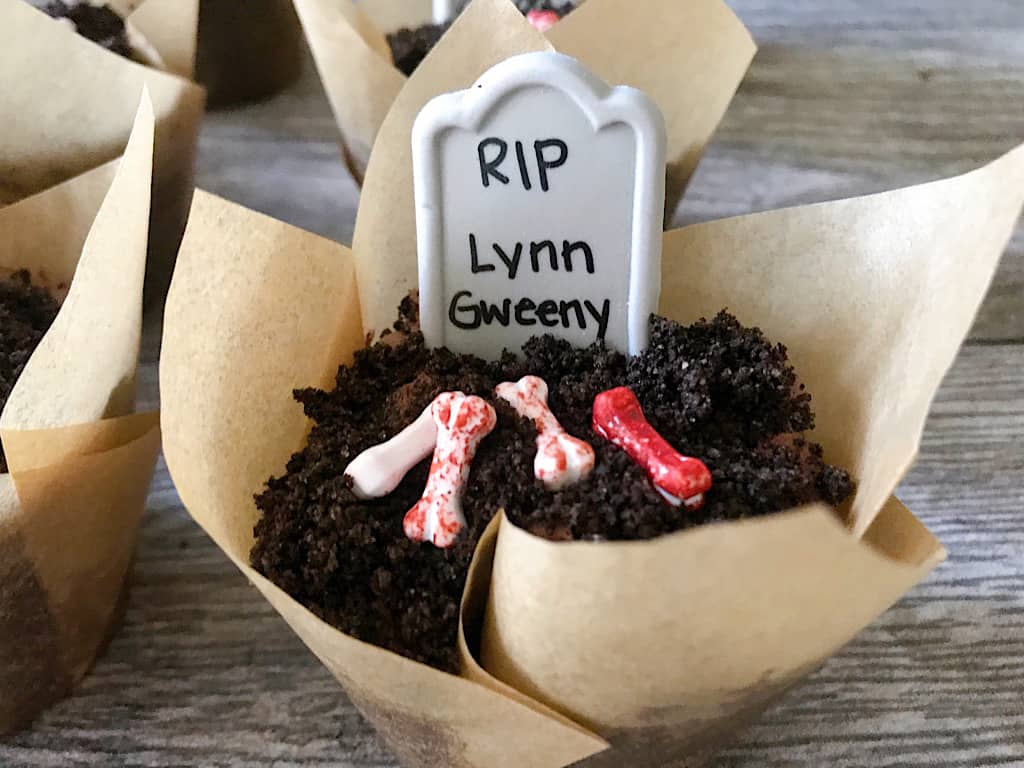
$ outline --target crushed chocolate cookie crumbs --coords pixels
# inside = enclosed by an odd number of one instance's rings
[[[814,426],[810,402],[787,358],[786,349],[724,312],[688,327],[653,317],[650,350],[631,360],[598,344],[581,350],[547,335],[530,340],[519,357],[508,354],[495,363],[423,346],[412,300],[403,303],[401,321],[381,342],[357,354],[353,364],[338,371],[335,391],[303,390],[294,394],[314,423],[306,448],[292,457],[283,476],[271,479],[256,501],[261,513],[251,558],[254,567],[332,625],[353,636],[443,670],[456,671],[458,612],[467,570],[478,538],[498,510],[505,509],[511,521],[534,534],[556,540],[644,540],[706,523],[764,515],[818,500],[837,506],[853,491],[849,474],[824,462],[821,448],[801,435]],[[415,419],[437,394],[453,389],[488,398],[497,410],[498,426],[479,448],[462,502],[468,525],[455,546],[444,551],[405,539],[401,520],[423,491],[430,461],[419,464],[389,497],[358,500],[342,471],[359,453],[394,436]],[[622,384],[634,389],[652,425],[681,453],[702,459],[713,472],[714,484],[699,512],[667,505],[637,464],[590,429],[594,396]],[[538,375],[549,384],[549,407],[569,433],[588,441],[597,453],[596,467],[586,479],[560,492],[549,492],[533,477],[536,429],[491,393],[496,385],[528,374]]]

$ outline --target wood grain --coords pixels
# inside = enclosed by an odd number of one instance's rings
[[[951,550],[948,562],[770,713],[716,763],[718,768],[845,766],[1024,766],[1024,306],[1024,227],[1010,247],[971,337],[937,396],[918,461],[899,493]],[[968,170],[1024,139],[1024,11],[1019,0],[838,0],[737,0],[733,5],[763,46],[679,212],[679,221],[693,221],[875,191]],[[0,745],[0,766],[331,766],[389,768],[396,765],[326,672],[185,514],[162,464],[151,492],[125,626],[76,696],[44,716],[32,729]],[[211,115],[203,131],[199,177],[203,187],[346,243],[351,236],[357,192],[336,157],[335,127],[311,68],[290,92],[264,105]],[[145,402],[156,404],[158,328],[150,322],[141,381]]]

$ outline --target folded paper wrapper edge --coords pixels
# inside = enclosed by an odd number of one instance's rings
[[[386,40],[373,26],[359,7],[348,0],[329,2],[325,0],[294,0],[296,8],[339,129],[343,158],[354,179],[361,184],[376,134],[391,105],[405,82],[404,76],[392,66]]]
[[[143,0],[126,17],[156,49],[170,72],[187,80],[193,80],[198,37],[198,25],[200,0]]]
[[[272,602],[314,652],[339,678],[364,712],[380,727],[393,748],[411,765],[436,765],[437,750],[444,750],[452,766],[492,765],[512,768],[526,764],[560,766],[604,748],[602,741],[462,678],[451,676],[350,638],[323,623],[247,566],[256,514],[252,496],[271,474],[280,471],[291,452],[300,448],[308,427],[304,415],[289,397],[293,387],[329,385],[338,365],[364,343],[350,252],[342,246],[250,212],[198,191],[168,300],[160,377],[165,406],[162,416],[167,464],[185,505],[196,520]],[[216,308],[218,328],[246,328],[245,333],[210,333],[197,286],[218,285],[234,298]],[[246,359],[262,371],[243,397],[213,384],[214,370],[256,373]],[[245,440],[227,436],[257,411],[262,414]],[[276,357],[256,353],[270,348],[305,349],[302,355]],[[436,745],[429,751],[416,761],[417,747],[426,742]],[[531,740],[512,747],[515,734],[531,733]],[[301,296],[301,313],[287,303]]]
[[[24,254],[31,253],[32,260],[30,267],[33,283],[44,286],[61,297],[67,290],[75,273],[86,239],[120,164],[118,158],[93,169],[0,209],[0,230],[5,234],[0,240],[0,269],[9,272],[25,268]]]
[[[268,477],[281,472],[290,454],[301,447],[309,425],[289,395],[294,388],[329,385],[337,367],[364,343],[353,257],[349,249],[198,192],[167,308],[161,376],[165,449],[170,470],[188,510],[269,598],[316,653],[346,685],[355,700],[409,764],[417,765],[415,744],[429,743],[462,756],[465,765],[502,765],[478,739],[477,727],[494,713],[508,725],[509,710],[534,719],[538,712],[500,695],[498,685],[487,686],[488,699],[461,692],[476,710],[472,724],[447,686],[455,679],[351,639],[323,623],[246,566],[257,514],[252,498]],[[704,562],[727,543],[751,557],[756,550],[751,540],[796,538],[808,556],[782,573],[757,574],[760,582],[795,586],[814,564],[827,572],[834,565],[809,543],[822,536],[864,578],[857,585],[861,595],[846,616],[842,604],[817,607],[832,612],[812,617],[791,602],[766,624],[779,632],[823,621],[831,628],[826,642],[806,648],[806,659],[784,659],[794,675],[805,674],[928,572],[942,557],[941,547],[898,501],[889,500],[884,514],[860,542],[823,510],[796,511],[756,521],[705,527],[647,544],[646,555],[629,567],[669,568],[682,586],[690,582],[690,569],[677,553],[699,553]],[[779,325],[784,307],[799,311],[803,297],[781,286],[759,304],[745,292],[697,284],[694,307],[685,302],[674,270],[682,270],[676,258],[666,271],[668,306],[696,312],[728,291],[732,308],[746,321]],[[900,218],[897,202],[934,205],[933,190],[923,187],[891,193],[873,213],[856,217],[861,244],[850,253],[869,263],[884,261],[893,244],[877,237],[879,216]],[[1004,205],[986,215],[987,235],[961,220],[963,232],[976,232],[987,260],[969,283],[967,306],[980,300],[1011,212]],[[660,727],[663,741],[698,711],[678,702],[650,717],[619,721],[608,730],[611,738],[627,745],[632,734]],[[788,237],[807,226],[798,243],[827,237],[849,212],[848,201],[811,207],[791,222]],[[749,216],[720,224],[724,229],[666,234],[666,242],[703,235],[705,250],[733,248],[739,234],[752,238],[751,226],[773,220]],[[767,702],[797,678],[781,677],[736,694],[720,711],[726,721]],[[711,612],[715,619],[697,634],[708,648],[730,647],[746,630]],[[1003,182],[1018,160],[1011,155],[993,164],[997,172],[965,177],[973,194]],[[611,573],[622,556],[618,546],[581,545],[601,573]],[[419,710],[399,690],[407,685],[411,668],[428,675],[416,681],[429,689]],[[799,332],[792,349],[799,371],[817,349]],[[631,600],[621,625],[658,609],[656,601]],[[556,733],[580,735],[581,731],[544,720]],[[564,658],[566,645],[548,646],[549,658]],[[561,558],[543,558],[527,568],[550,568]],[[955,313],[963,336],[971,313]],[[843,295],[857,307],[864,301],[846,287]],[[817,279],[827,283],[829,261],[823,261]],[[956,266],[947,259],[937,259],[937,270]],[[577,710],[548,697],[561,712]],[[638,679],[664,678],[660,668]],[[723,597],[743,603],[723,584]],[[778,338],[788,341],[785,328],[772,327]],[[918,274],[927,286],[937,283],[934,276]],[[682,681],[683,698],[695,690]],[[875,290],[871,281],[862,281],[861,290]],[[713,677],[714,665],[707,663],[704,675]],[[708,245],[708,231],[722,242]],[[444,712],[430,704],[445,701]],[[535,603],[525,590],[518,597]],[[546,542],[530,542],[546,552]],[[707,637],[715,626],[723,635]],[[749,247],[738,252],[753,259]]]
[[[157,414],[135,414],[128,397],[110,418],[107,413],[124,379],[133,379],[137,361],[152,168],[154,118],[148,97],[144,94],[130,142],[120,163],[82,175],[26,201],[0,210],[0,229],[5,235],[0,258],[8,269],[22,268],[72,282],[68,300],[19,379],[0,424],[11,473],[0,478],[0,629],[0,733],[19,727],[65,693],[86,673],[118,618],[137,531],[160,443]],[[76,389],[75,407],[54,409],[54,400],[67,388]],[[96,374],[95,365],[105,368],[106,376]],[[83,331],[94,343],[82,342]],[[83,254],[76,266],[75,249]]]

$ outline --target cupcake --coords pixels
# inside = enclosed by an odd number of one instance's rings
[[[300,76],[304,55],[301,32],[293,3],[289,0],[250,0],[242,4],[234,0],[202,0],[200,6],[198,47],[196,61],[197,78],[208,90],[208,107],[215,108],[267,98],[287,87]]]
[[[3,451],[0,479],[0,720],[0,735],[21,728],[79,683],[115,629],[122,610],[135,539],[160,441],[156,414],[135,412],[134,381],[140,331],[152,164],[153,114],[147,97],[142,106],[124,158],[0,210],[0,260],[6,276],[0,282],[0,435]]]
[[[157,118],[156,154],[147,298],[164,295],[186,216],[192,185],[197,136],[204,103],[204,93],[192,80],[199,0],[147,0],[132,5],[133,10],[124,17],[120,12],[129,5],[85,2],[0,0],[0,71],[5,79],[0,88],[0,110],[23,117],[8,124],[0,143],[0,162],[6,170],[0,182],[0,205],[12,204],[115,159],[124,148],[131,130],[139,95],[144,85],[151,92]]]
[[[515,36],[517,53],[555,49],[581,61],[607,81],[636,87],[651,96],[669,120],[666,219],[670,221],[699,157],[725,111],[756,50],[750,34],[722,0],[681,3],[676,0],[653,0],[640,6],[620,0],[588,0],[542,34],[523,15],[531,9],[564,12],[573,4],[556,0],[549,4],[504,0],[472,0],[445,33],[458,35],[474,65],[470,81],[506,56],[508,36]],[[342,155],[355,180],[362,184],[374,141],[389,128],[384,120],[407,80],[407,71],[423,67],[449,90],[457,90],[466,83],[444,75],[445,62],[432,63],[433,56],[416,68],[416,55],[403,64],[396,30],[422,28],[430,22],[428,4],[341,0],[298,0],[295,4],[340,131]],[[476,41],[466,37],[467,29],[482,35]],[[387,305],[389,313],[397,303],[397,299]]]
[[[1024,203],[1024,149],[968,175],[879,195],[697,225],[663,233],[661,293],[648,352],[628,361],[599,347],[574,349],[541,338],[513,357],[486,364],[422,348],[409,292],[418,287],[410,137],[414,120],[431,97],[470,86],[492,62],[532,49],[537,35],[516,10],[496,41],[487,37],[504,4],[478,1],[464,12],[399,95],[380,134],[366,175],[352,250],[198,192],[167,305],[160,376],[167,464],[188,510],[332,672],[406,766],[434,766],[699,764],[866,626],[943,560],[943,547],[892,494],[915,452],[931,399],[968,328]],[[368,479],[350,466],[364,452],[399,435],[425,415],[460,462],[439,461],[444,473],[463,480],[465,523],[445,549],[453,515],[408,514],[445,497],[420,459]],[[537,468],[538,416],[521,418],[515,392],[540,400],[544,382],[552,418],[596,457],[588,477],[562,489],[547,488]],[[656,483],[648,460],[613,421],[658,433],[694,482],[684,487]],[[404,320],[388,335],[396,306],[405,303]],[[570,24],[601,1],[592,0],[563,23]]]

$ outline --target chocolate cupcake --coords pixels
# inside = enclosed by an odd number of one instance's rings
[[[481,535],[499,510],[514,524],[537,536],[558,541],[641,541],[704,524],[762,516],[816,502],[839,506],[853,491],[848,472],[825,463],[821,447],[803,436],[815,426],[810,395],[803,389],[782,345],[772,343],[758,328],[746,328],[726,312],[686,327],[654,316],[649,350],[632,359],[599,343],[581,350],[551,336],[535,336],[518,355],[507,353],[496,363],[425,346],[417,325],[415,301],[405,301],[396,328],[337,372],[335,390],[306,389],[294,393],[315,425],[305,448],[291,459],[284,475],[271,479],[256,501],[262,512],[251,557],[253,566],[322,618],[348,634],[444,670],[456,672],[459,606],[469,564]],[[467,464],[456,534],[425,543],[413,513],[433,472],[429,455],[381,485],[371,482],[381,461],[379,445],[404,431],[447,392],[460,392],[494,412],[494,426]],[[641,407],[648,427],[687,459],[667,455],[655,473],[630,445],[628,429],[609,427],[600,409],[627,392]],[[669,489],[665,477],[678,465],[696,484],[691,491]],[[527,396],[546,405],[531,413],[521,405]],[[544,445],[557,432],[561,446]]]
[[[122,615],[138,527],[159,448],[158,414],[137,409],[135,392],[149,213],[155,121],[148,97],[142,102],[131,138],[121,159],[0,210],[0,304],[0,462],[0,679],[0,738],[25,726],[44,709],[72,692],[112,636]]]

